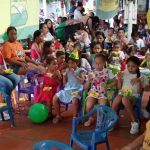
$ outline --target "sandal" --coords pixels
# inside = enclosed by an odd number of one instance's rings
[[[53,124],[55,124],[59,123],[62,119],[62,117],[61,116],[57,116],[52,120]]]
[[[90,126],[94,123],[94,119],[93,118],[89,118],[88,121],[87,120],[84,124],[85,127],[89,127]]]

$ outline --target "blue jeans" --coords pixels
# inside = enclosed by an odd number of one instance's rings
[[[4,89],[6,93],[6,94],[11,95],[12,90],[17,86],[20,79],[19,76],[18,76],[15,74],[12,74],[8,75],[0,75],[0,87],[4,87]]]

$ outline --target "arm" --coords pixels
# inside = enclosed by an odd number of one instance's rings
[[[32,63],[36,65],[38,65],[38,63],[31,59],[27,56],[25,56],[25,60],[28,62]]]
[[[63,86],[65,86],[67,82],[67,76],[65,71],[63,74]]]
[[[22,62],[12,59],[14,58],[5,58],[6,62],[10,64],[21,66],[25,63],[23,63]]]
[[[83,84],[85,77],[85,72],[81,72],[79,76],[74,75],[75,79],[76,77],[77,82],[80,82],[78,83]]]
[[[113,78],[112,80],[113,82],[109,84],[106,85],[107,88],[109,88],[113,87],[117,85],[117,81],[116,78]]]
[[[145,136],[145,132],[137,138],[131,143],[121,149],[122,150],[129,150],[127,149],[133,150],[140,147],[143,143]]]

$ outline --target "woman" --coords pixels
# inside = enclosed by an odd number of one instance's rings
[[[15,27],[11,26],[9,28],[8,26],[7,33],[8,37],[8,41],[6,41],[3,45],[2,53],[5,60],[8,65],[9,66],[7,67],[12,69],[14,73],[21,75],[23,75],[27,72],[31,70],[37,69],[41,69],[38,63],[32,60],[27,56],[26,55],[24,50],[22,46],[18,41],[17,43],[17,31]]]
[[[47,24],[43,23],[40,24],[40,29],[43,33],[44,39],[44,41],[50,41],[54,39],[54,38],[49,31]],[[42,40],[42,42],[43,42],[43,41]]]
[[[45,24],[46,24],[48,28],[50,33],[51,33],[52,36],[55,36],[55,32],[53,27],[53,23],[50,19],[46,19],[44,23]]]

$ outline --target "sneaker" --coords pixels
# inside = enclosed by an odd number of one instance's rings
[[[146,110],[143,110],[142,113],[143,113],[143,117],[146,119],[149,119],[150,117],[149,111],[148,113]]]
[[[131,125],[130,134],[135,134],[139,132],[139,123],[137,122],[131,122]]]
[[[10,118],[9,114],[7,112],[3,112],[4,118],[4,120],[9,120]],[[0,116],[0,120],[2,120],[1,115]]]

